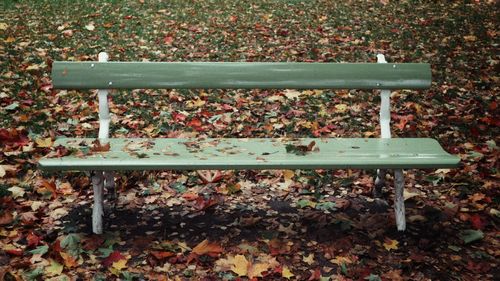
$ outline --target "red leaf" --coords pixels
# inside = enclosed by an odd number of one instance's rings
[[[321,272],[319,268],[318,268],[313,271],[315,272],[312,272],[310,277],[309,277],[308,281],[311,281],[320,280],[321,276],[322,278]]]
[[[41,238],[31,232],[27,235],[26,239],[28,243],[28,247],[37,247],[41,240]]]
[[[479,214],[475,214],[471,216],[470,215],[469,219],[474,229],[478,229],[480,230],[484,229],[484,228],[487,224],[487,223]]]
[[[198,211],[201,211],[206,209],[218,203],[216,200],[209,198],[211,199],[206,200],[202,197],[198,197],[194,206]]]
[[[10,250],[5,250],[6,253],[16,256],[22,256],[23,254],[23,250],[21,249],[8,249]]]
[[[174,256],[177,254],[167,251],[151,251],[150,254],[154,256],[156,258],[160,260],[170,257]]]
[[[127,259],[118,251],[114,251],[107,257],[102,261],[102,265],[106,267],[108,267],[112,265],[113,263],[123,259]]]
[[[174,121],[179,122],[185,121],[186,117],[184,114],[180,113],[172,112],[172,114],[171,114]]]
[[[202,124],[200,120],[196,118],[193,118],[192,120],[187,123],[187,127],[188,126],[192,127],[197,128],[201,127]]]
[[[171,45],[172,45],[173,41],[173,37],[171,36],[165,36],[163,40],[164,44]]]

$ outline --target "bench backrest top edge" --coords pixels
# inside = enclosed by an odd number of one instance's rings
[[[287,62],[94,62],[90,61],[86,62],[55,61],[52,66],[52,76],[54,88],[59,89],[180,89],[332,89],[422,89],[429,88],[431,83],[431,72],[430,65],[426,63],[323,63]]]

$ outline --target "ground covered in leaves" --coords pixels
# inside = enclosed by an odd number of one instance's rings
[[[0,280],[249,280],[493,280],[498,277],[499,241],[498,146],[499,124],[496,94],[499,90],[498,25],[498,4],[489,1],[152,1],[4,1],[0,23],[0,203]],[[244,171],[128,172],[116,174],[118,199],[108,199],[106,206],[106,234],[99,236],[90,234],[92,196],[89,175],[82,173],[41,173],[37,167],[37,159],[51,152],[55,137],[96,137],[98,127],[96,92],[53,91],[50,76],[51,63],[56,60],[96,60],[99,51],[108,51],[112,61],[269,61],[332,62],[375,62],[377,53],[384,53],[390,62],[430,62],[433,73],[432,89],[423,91],[397,91],[393,93],[393,134],[402,137],[436,137],[447,151],[462,157],[460,169],[406,170],[407,232],[397,233],[394,221],[392,188],[387,188],[382,199],[371,199],[374,171],[343,170],[333,171]],[[379,137],[377,93],[366,91],[201,91],[137,90],[111,93],[112,135],[130,137],[299,137]]]

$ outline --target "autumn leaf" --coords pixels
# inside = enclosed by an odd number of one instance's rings
[[[282,270],[282,277],[287,278],[285,279],[290,279],[290,278],[295,276],[290,270],[287,266],[284,266]]]
[[[119,251],[116,250],[112,252],[101,262],[103,266],[107,267],[111,267],[113,263],[123,259],[126,259],[126,257],[122,255]]]
[[[48,276],[57,276],[61,274],[64,268],[65,267],[52,259],[50,259],[49,262],[49,266],[45,268],[45,271]]]
[[[7,225],[13,222],[13,218],[14,220],[12,213],[9,211],[2,211],[4,212],[0,213],[0,225]]]
[[[397,250],[399,242],[397,240],[393,240],[385,237],[383,245],[385,249],[389,251],[393,250]]]
[[[106,152],[110,150],[110,143],[101,144],[101,143],[98,138],[92,142],[92,146],[90,150],[93,152]]]
[[[8,189],[12,194],[13,198],[16,198],[23,197],[25,193],[25,190],[22,188],[18,186],[14,186]]]
[[[205,239],[192,249],[191,253],[188,258],[188,263],[199,256],[206,255],[213,257],[215,257],[219,255],[223,251],[222,247],[215,243],[211,243],[206,239]]]

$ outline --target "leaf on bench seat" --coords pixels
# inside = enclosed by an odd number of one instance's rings
[[[298,155],[306,155],[308,152],[313,151],[319,151],[319,149],[318,147],[314,148],[315,144],[316,145],[315,141],[312,141],[308,144],[310,145],[298,145],[288,144],[286,145],[286,149],[287,153],[292,153]]]
[[[100,143],[99,139],[97,139],[92,142],[91,152],[106,152],[110,150],[110,143],[102,144]]]

